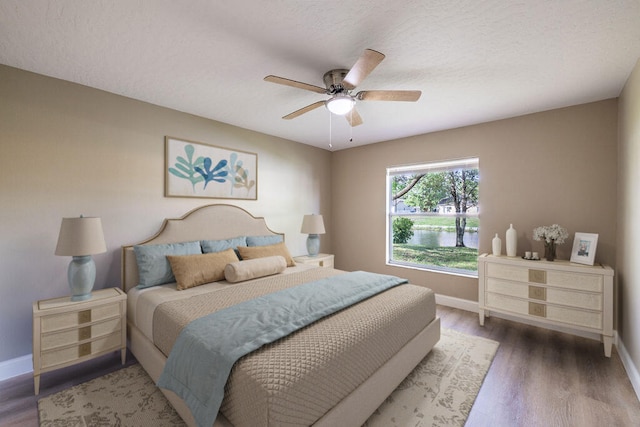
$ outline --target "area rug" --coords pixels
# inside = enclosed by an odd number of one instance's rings
[[[442,328],[440,340],[434,348],[364,424],[368,427],[415,426],[463,426],[499,345],[494,341]],[[40,399],[38,403],[40,426],[47,427],[121,426],[142,427],[184,426],[182,420],[140,365],[136,364],[101,377]]]

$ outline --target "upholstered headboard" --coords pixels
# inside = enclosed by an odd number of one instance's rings
[[[138,285],[138,275],[136,259],[133,247],[137,245],[158,244],[183,242],[203,240],[213,240],[228,239],[240,236],[282,235],[284,241],[284,235],[270,230],[263,217],[255,217],[247,211],[239,207],[225,204],[214,204],[202,206],[191,211],[180,218],[165,219],[159,231],[153,236],[141,242],[122,247],[122,270],[121,274],[122,288],[126,291]]]

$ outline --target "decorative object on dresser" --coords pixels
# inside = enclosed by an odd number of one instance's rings
[[[613,340],[613,269],[605,265],[586,266],[576,265],[566,261],[547,262],[543,261],[531,261],[515,258],[495,257],[484,253],[478,259],[479,295],[479,319],[481,326],[490,312],[498,312],[551,327],[559,327],[563,330],[588,333],[584,336],[598,334],[604,344],[605,357],[610,357]]]
[[[506,232],[506,250],[507,256],[511,257],[515,257],[517,254],[517,232],[514,228],[512,223],[509,228]]]
[[[325,234],[325,229],[322,215],[312,215],[314,214],[304,216],[301,228],[301,233],[308,234],[308,237],[306,243],[308,255],[312,257],[318,255],[320,246],[319,234]]]
[[[297,263],[312,265],[315,265],[319,267],[328,268],[334,268],[334,254],[326,254],[320,253],[315,256],[300,256],[294,257],[294,261]]]
[[[495,256],[500,256],[501,254],[501,240],[498,235],[498,233],[497,232],[492,240],[492,254]]]
[[[88,300],[74,301],[66,297],[38,301],[33,304],[33,369],[35,394],[39,395],[40,375],[46,372],[76,364],[105,354],[112,351],[121,350],[121,362],[125,364],[126,352],[126,293],[116,287],[95,291]]]
[[[573,246],[570,260],[572,262],[590,265],[594,265],[595,256],[597,247],[598,234],[576,232],[575,234]]]
[[[90,299],[96,275],[96,267],[91,255],[106,252],[106,246],[100,217],[85,217],[81,216],[77,218],[63,218],[58,239],[55,255],[62,256],[73,256],[68,268],[68,280],[72,295],[71,301],[79,301]]]
[[[556,245],[564,243],[568,236],[567,230],[563,227],[557,224],[554,224],[550,226],[541,226],[534,229],[533,234],[534,240],[543,241],[545,250],[544,258],[548,261],[553,261],[556,257]]]

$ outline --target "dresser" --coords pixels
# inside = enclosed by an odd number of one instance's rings
[[[334,267],[334,254],[325,254],[321,253],[315,256],[300,256],[294,257],[294,261],[297,263],[315,265],[319,267],[332,268]]]
[[[35,394],[39,395],[40,374],[85,361],[113,351],[121,350],[121,362],[125,364],[126,350],[126,294],[119,288],[109,288],[92,292],[91,298],[84,301],[71,301],[71,297],[65,297],[38,301],[33,304],[33,369]]]
[[[527,260],[515,257],[496,256],[483,254],[478,259],[479,295],[479,324],[484,325],[485,316],[493,312],[503,313],[525,320],[534,320],[539,323],[561,327],[572,330],[599,334],[604,345],[605,356],[610,358],[613,339],[613,271],[610,267],[601,265],[589,266],[556,260],[552,262]]]

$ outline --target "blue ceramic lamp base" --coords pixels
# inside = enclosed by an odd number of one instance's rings
[[[91,256],[87,255],[88,256],[73,256],[68,268],[68,280],[71,292],[71,301],[82,301],[90,299],[96,276],[96,268],[95,263]]]
[[[313,257],[318,255],[320,247],[320,239],[318,234],[309,234],[308,238],[306,242],[307,251],[309,256]]]

